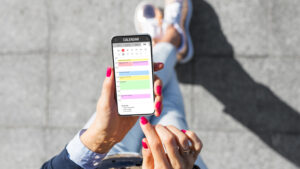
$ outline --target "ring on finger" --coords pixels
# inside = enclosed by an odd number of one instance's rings
[[[189,152],[192,150],[189,148],[181,150],[185,153],[188,152]]]
[[[185,148],[187,149],[182,149],[183,154],[185,155],[189,155],[191,153],[191,149],[189,148]]]

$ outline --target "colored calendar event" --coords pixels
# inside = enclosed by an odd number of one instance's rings
[[[147,70],[142,70],[140,71],[127,71],[119,72],[120,90],[137,90],[142,89],[140,90],[146,89],[150,89],[150,72]],[[118,61],[118,65],[119,67],[136,66],[148,66],[149,62],[148,59],[123,59],[125,60],[120,60]],[[138,99],[149,98],[152,96],[149,94],[134,94],[132,95],[121,95],[121,99]]]

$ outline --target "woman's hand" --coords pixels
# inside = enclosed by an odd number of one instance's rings
[[[102,92],[97,105],[97,111],[95,119],[91,125],[88,129],[80,138],[84,145],[88,147],[91,150],[98,153],[107,153],[111,149],[113,145],[121,141],[128,132],[135,124],[139,117],[137,116],[122,116],[118,115],[117,106],[115,96],[115,85],[113,69],[109,67],[106,74],[106,78],[103,83]],[[160,79],[155,76],[154,81],[155,105],[155,115],[158,116],[160,115],[162,108],[162,83]],[[164,67],[163,63],[154,63],[154,71],[159,71]]]
[[[202,148],[202,143],[201,141],[194,132],[186,130],[180,130],[173,126],[164,126],[160,125],[152,126],[145,117],[141,117],[141,127],[146,137],[142,140],[143,150],[142,148],[143,158],[143,169],[192,169],[197,158]],[[190,141],[191,145],[188,145]]]

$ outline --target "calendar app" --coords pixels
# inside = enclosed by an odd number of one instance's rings
[[[124,114],[128,115],[129,114],[148,114],[154,112],[154,105],[153,82],[153,71],[151,46],[150,42],[129,42],[125,43],[113,43],[113,53],[115,72],[118,110],[121,115]]]

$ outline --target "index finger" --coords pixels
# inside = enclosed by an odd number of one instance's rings
[[[154,128],[143,115],[140,120],[140,125],[147,139],[149,147],[152,153],[153,158],[155,163],[162,164],[162,166],[164,166],[168,168],[170,168],[170,164],[169,164],[164,150],[161,142]]]
[[[157,63],[153,63],[154,65],[154,71],[159,71],[159,70],[163,69],[164,65],[164,64],[159,62]]]

